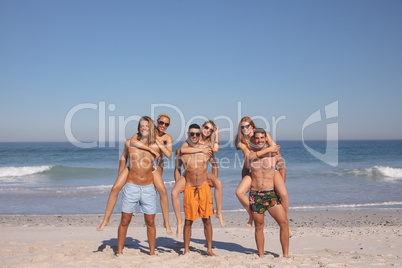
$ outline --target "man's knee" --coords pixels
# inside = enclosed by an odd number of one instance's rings
[[[278,225],[282,228],[287,228],[288,226],[288,219],[285,217],[282,218],[278,220]]]
[[[155,227],[155,223],[154,218],[148,218],[146,219],[145,220],[146,226],[151,228]]]
[[[126,227],[130,224],[131,220],[131,218],[127,217],[125,217],[123,216],[120,223],[121,226]]]
[[[202,218],[203,224],[206,226],[211,225],[211,222],[209,217],[207,218]]]

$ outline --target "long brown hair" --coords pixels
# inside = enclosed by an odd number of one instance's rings
[[[237,145],[241,142],[247,146],[247,148],[251,149],[249,142],[249,138],[244,136],[242,132],[241,131],[241,123],[245,122],[249,123],[252,128],[255,129],[256,127],[252,119],[251,118],[246,116],[241,119],[238,125],[238,131],[236,136],[235,137],[235,146],[238,151],[241,148]]]
[[[138,127],[138,140],[141,140],[142,138],[142,136],[140,130],[140,125],[142,121],[147,121],[148,123],[149,130],[148,139],[148,143],[149,145],[154,143],[155,141],[155,126],[153,121],[150,117],[146,116],[144,116],[139,120]]]

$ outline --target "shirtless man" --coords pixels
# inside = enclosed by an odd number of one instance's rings
[[[212,251],[212,227],[210,219],[210,216],[214,215],[212,196],[210,187],[208,183],[207,177],[208,161],[213,162],[212,151],[208,154],[202,153],[193,153],[178,155],[176,158],[176,168],[175,173],[180,173],[180,168],[183,163],[185,171],[185,182],[184,199],[183,203],[185,216],[184,232],[184,254],[190,252],[189,248],[191,236],[191,228],[194,221],[200,216],[201,216],[204,226],[204,232],[207,244],[207,254],[210,256],[216,256]],[[200,126],[196,124],[191,124],[188,133],[189,138],[187,142],[191,143],[192,146],[197,147],[200,139]],[[213,166],[213,171],[217,167],[216,163],[211,163]]]
[[[151,147],[150,151],[131,146],[130,139],[125,144],[124,153],[129,155],[129,171],[126,183],[122,191],[122,215],[120,224],[118,230],[118,244],[117,255],[123,254],[123,249],[128,227],[131,221],[133,212],[135,211],[135,207],[139,204],[142,213],[144,213],[144,218],[147,229],[147,233],[149,244],[150,255],[155,255],[155,250],[156,230],[154,221],[156,210],[156,201],[157,197],[152,172],[155,158],[159,157],[158,148],[154,142],[155,138],[154,131],[154,125],[151,118],[145,116],[140,119],[138,126],[138,140],[145,145]]]
[[[268,209],[269,214],[273,217],[280,227],[280,240],[282,248],[283,257],[289,258],[289,234],[288,221],[286,212],[274,190],[274,185],[275,167],[278,166],[280,174],[284,177],[286,172],[280,153],[268,153],[264,154],[260,151],[267,147],[266,140],[266,131],[258,128],[254,130],[255,147],[252,153],[249,154],[249,159],[245,162],[250,165],[251,173],[251,189],[249,195],[249,199],[250,207],[255,225],[255,238],[258,251],[259,257],[264,258],[264,236],[263,232],[264,224],[264,212]]]

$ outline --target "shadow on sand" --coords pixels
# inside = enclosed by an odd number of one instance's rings
[[[170,253],[174,252],[179,255],[183,255],[184,243],[168,237],[158,237],[156,240],[156,251],[166,253]],[[230,252],[248,254],[259,254],[255,248],[247,248],[237,243],[217,241],[212,241],[213,249],[221,249]],[[131,237],[127,237],[124,244],[124,248],[130,248],[140,250],[141,253],[149,254],[149,248],[147,240],[142,243],[137,239]],[[117,251],[117,238],[102,241],[102,243],[95,252],[102,252],[108,246],[113,249],[115,255]],[[206,251],[195,248],[191,246],[192,242],[200,245],[204,245],[206,249],[206,239],[196,239],[192,238],[190,243],[190,252],[197,252],[203,255],[207,255]],[[272,252],[266,251],[264,255],[272,255],[275,257],[279,257],[279,255]]]

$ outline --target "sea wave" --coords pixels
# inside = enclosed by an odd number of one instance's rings
[[[40,166],[36,166],[14,167],[0,167],[0,178],[11,178],[28,176],[38,174],[44,174],[52,176],[52,175],[57,176],[61,176],[78,175],[76,174],[82,175],[111,174],[115,174],[115,171],[105,168],[97,168],[75,167],[71,167],[59,165],[44,165]]]
[[[55,165],[44,165],[42,166],[35,166],[15,167],[0,167],[0,178],[3,177],[17,177],[31,175],[44,172],[50,170]]]
[[[58,193],[71,194],[78,193],[76,194],[83,193],[94,193],[105,194],[109,193],[113,185],[94,185],[76,186],[72,186],[38,187],[0,187],[0,192],[5,192],[11,194],[16,194],[23,192],[27,194],[38,193]],[[174,181],[168,181],[164,183],[166,188],[170,187],[171,189],[175,183]]]
[[[383,179],[390,180],[397,180],[402,179],[402,168],[394,168],[386,166],[375,166],[371,168],[364,168],[350,169],[330,171],[324,172],[326,175],[335,176],[353,175],[353,176],[365,178]]]
[[[10,193],[13,192],[36,192],[34,193],[43,192],[48,192],[59,193],[63,192],[67,193],[76,192],[105,192],[109,191],[112,187],[112,185],[91,185],[89,186],[72,186],[50,187],[4,187],[0,188],[0,192],[2,191]]]
[[[317,210],[336,209],[354,209],[371,208],[375,207],[379,208],[383,207],[387,208],[388,207],[401,206],[402,202],[398,201],[391,201],[389,202],[370,203],[358,204],[339,204],[317,205],[310,205],[292,206],[288,209],[295,210]]]

